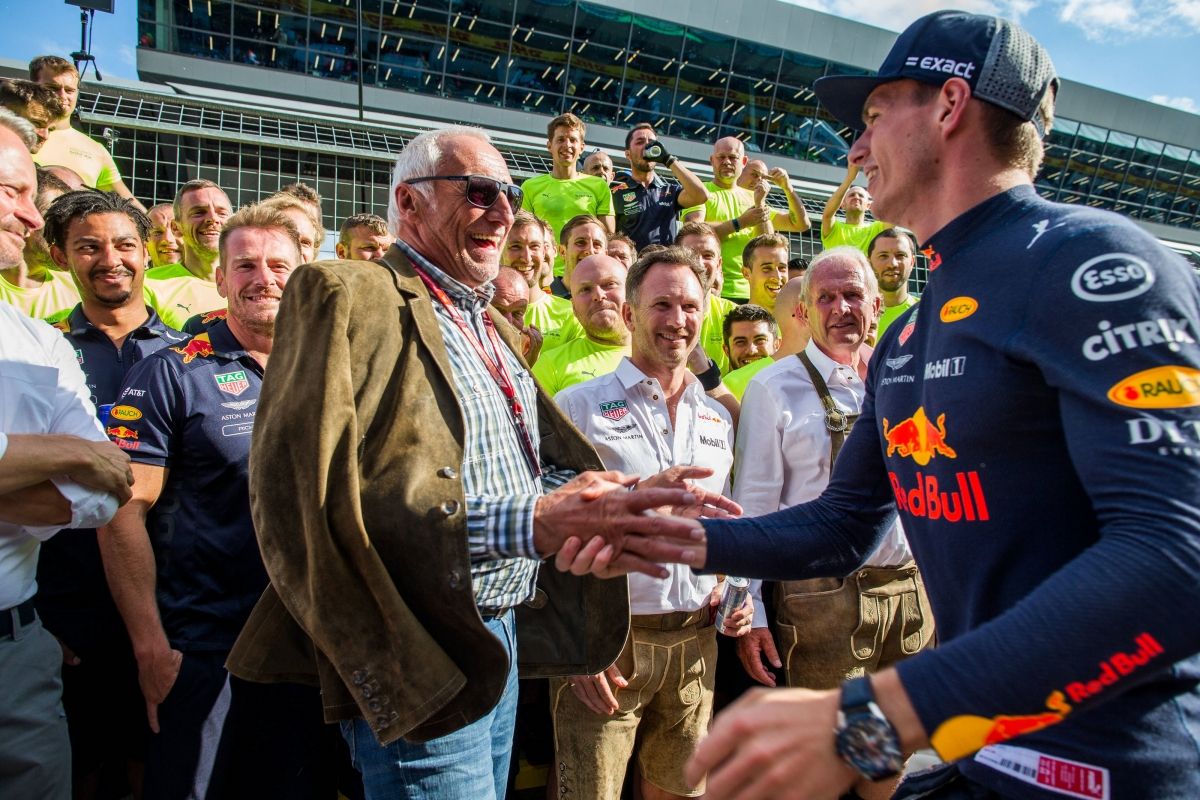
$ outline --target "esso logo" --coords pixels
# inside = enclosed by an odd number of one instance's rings
[[[1123,253],[1111,253],[1088,260],[1075,271],[1071,284],[1072,292],[1082,300],[1096,302],[1113,302],[1132,298],[1147,292],[1155,281],[1154,273],[1149,263],[1139,257]]]

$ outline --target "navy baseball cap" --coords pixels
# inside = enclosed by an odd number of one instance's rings
[[[1011,111],[1023,120],[1034,122],[1040,137],[1045,135],[1045,122],[1039,113],[1039,107],[1048,91],[1057,91],[1059,81],[1048,53],[1029,33],[1015,23],[996,17],[957,11],[939,11],[920,18],[901,33],[875,76],[833,76],[821,78],[814,83],[813,89],[820,101],[838,120],[856,130],[863,130],[862,109],[870,93],[880,85],[902,79],[911,79],[938,86],[953,77],[963,78],[971,87],[973,97]]]

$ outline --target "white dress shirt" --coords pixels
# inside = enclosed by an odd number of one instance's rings
[[[694,465],[712,468],[713,476],[694,482],[712,492],[727,493],[729,472],[733,462],[731,417],[720,404],[707,397],[697,379],[688,374],[672,427],[664,394],[658,380],[647,376],[626,356],[614,372],[562,390],[554,399],[595,447],[605,467],[645,479],[672,466]],[[664,580],[634,573],[629,576],[630,605],[632,614],[656,614],[680,611],[692,612],[706,606],[717,579],[712,575],[697,576],[685,565],[666,565],[669,575]]]
[[[108,440],[98,418],[76,355],[64,336],[45,323],[27,317],[8,304],[0,301],[0,470],[10,434],[67,434],[95,441]],[[53,536],[61,527],[92,528],[108,522],[117,509],[117,498],[60,477],[52,481],[71,505],[71,521],[63,526],[34,527],[0,522],[0,610],[16,606],[33,596],[36,590],[36,571],[39,542]]]
[[[733,499],[743,506],[745,516],[757,516],[816,499],[829,483],[831,440],[825,425],[825,409],[808,373],[798,356],[789,356],[757,373],[750,381],[743,396],[735,453]],[[804,351],[824,380],[836,405],[847,414],[860,414],[866,388],[853,367],[837,363],[810,341]],[[866,563],[875,566],[895,566],[912,558],[898,519]],[[761,581],[751,581],[751,591],[755,601],[754,627],[766,627],[766,618],[760,595]]]

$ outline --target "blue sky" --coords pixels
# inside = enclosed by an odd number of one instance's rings
[[[792,2],[892,30],[900,30],[918,16],[936,9],[951,7],[1001,15],[1021,22],[1047,47],[1061,76],[1143,99],[1163,103],[1200,114],[1200,0],[957,0],[948,3],[931,0],[788,0]],[[23,24],[10,24],[0,29],[0,56],[24,61],[40,53],[68,53],[79,47],[79,10],[58,0],[0,0],[0,10],[10,21],[20,12]],[[116,0],[116,14],[97,14],[92,49],[103,75],[135,79],[136,0]]]

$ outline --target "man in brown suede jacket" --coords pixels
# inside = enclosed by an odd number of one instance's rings
[[[536,386],[519,354],[516,333],[486,306],[500,251],[522,196],[485,133],[453,127],[417,136],[398,157],[388,221],[398,241],[379,262],[341,261],[312,264],[295,274],[280,309],[276,350],[259,405],[253,441],[251,479],[254,520],[271,585],[255,609],[229,659],[230,671],[250,680],[320,683],[327,721],[339,721],[370,797],[502,797],[508,770],[516,695],[515,606],[522,608],[521,661],[525,676],[597,673],[615,660],[627,635],[628,611],[626,582],[537,570],[539,560],[557,553],[564,567],[579,550],[578,542],[558,553],[572,535],[588,541],[580,556],[655,575],[664,574],[652,561],[665,560],[699,526],[644,510],[669,506],[694,516],[707,502],[728,508],[727,502],[661,475],[638,484],[617,473],[602,473],[595,451]]]

